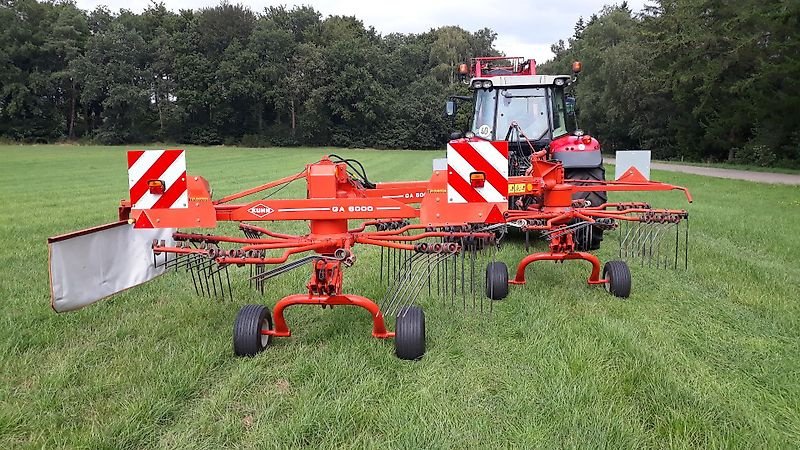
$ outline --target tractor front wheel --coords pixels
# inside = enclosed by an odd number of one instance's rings
[[[614,296],[622,298],[626,298],[630,295],[632,283],[632,279],[630,269],[625,261],[615,260],[606,262],[603,271],[603,278],[607,280],[605,284],[606,289]]]
[[[499,300],[503,299],[507,296],[509,288],[508,279],[508,270],[506,264],[502,262],[490,262],[486,269],[486,297],[492,300]]]
[[[593,183],[582,183],[578,180],[597,181],[605,181],[605,170],[603,166],[588,168],[565,168],[565,178],[575,180],[575,186],[590,185]],[[603,237],[603,228],[592,226],[591,233],[579,233],[575,235],[576,239],[576,249],[580,251],[599,250]],[[588,206],[596,207],[606,203],[608,199],[607,192],[603,191],[595,191],[593,192],[575,192],[573,195],[573,200],[584,200]]]
[[[272,330],[272,320],[270,312],[268,308],[262,305],[246,305],[240,309],[234,322],[233,337],[233,341],[234,353],[238,356],[254,356],[262,351],[268,346],[271,336],[262,334],[262,330]]]
[[[395,331],[395,351],[398,358],[405,360],[416,360],[421,359],[425,352],[425,319],[424,314],[421,308],[417,306],[408,306],[401,308],[397,315]]]

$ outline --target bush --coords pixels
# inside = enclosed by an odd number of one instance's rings
[[[198,145],[219,145],[223,143],[222,139],[215,130],[205,127],[201,128],[195,128],[189,131],[185,142],[188,143]]]

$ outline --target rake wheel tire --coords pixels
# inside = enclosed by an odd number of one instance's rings
[[[631,292],[632,280],[630,269],[625,261],[617,260],[609,261],[604,265],[603,274],[603,278],[607,280],[606,287],[611,294],[617,297],[624,298],[628,298]]]
[[[565,179],[605,181],[605,170],[603,166],[591,168],[577,168],[565,169]],[[579,251],[599,250],[603,237],[603,229],[593,226],[590,240],[586,234],[580,233],[576,235],[576,249]],[[597,192],[577,192],[573,194],[573,200],[585,200],[589,202],[591,206],[598,206],[607,202],[608,197],[606,191],[599,191]],[[587,185],[591,183],[584,183],[577,182],[574,184],[578,186]]]
[[[492,300],[503,300],[508,294],[509,287],[508,278],[508,269],[505,263],[501,262],[490,262],[486,268],[486,297]]]
[[[261,329],[272,329],[272,320],[270,312],[266,306],[260,305],[245,305],[240,309],[234,322],[233,335],[233,344],[235,356],[254,356],[264,350],[270,344],[271,336],[261,334]]]
[[[397,315],[395,330],[395,353],[398,358],[404,360],[417,360],[421,359],[425,352],[425,318],[422,308],[415,306],[408,306],[400,310]]]

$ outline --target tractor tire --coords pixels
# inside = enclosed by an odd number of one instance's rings
[[[508,294],[509,287],[508,278],[508,270],[506,264],[502,262],[490,262],[486,268],[486,282],[485,287],[486,293],[486,297],[492,300],[503,300]]]
[[[421,359],[425,352],[425,319],[424,314],[421,308],[417,306],[408,306],[401,309],[398,313],[396,318],[395,335],[395,353],[398,358],[404,360],[417,360]]]
[[[240,309],[234,322],[233,337],[233,346],[235,355],[240,356],[254,356],[264,350],[270,344],[271,336],[260,334],[263,329],[272,329],[272,321],[270,312],[268,308],[262,305],[245,305]]]
[[[628,298],[631,292],[632,280],[630,269],[625,261],[617,260],[609,261],[604,265],[603,274],[604,279],[608,280],[605,284],[606,289],[613,295],[620,298]]]
[[[603,231],[601,228],[592,226],[591,236],[586,233],[580,233],[576,234],[576,249],[579,251],[599,250],[603,237]],[[565,178],[576,180],[590,180],[605,181],[605,170],[603,166],[591,168],[565,168]],[[608,197],[606,191],[600,191],[596,192],[577,192],[573,194],[573,200],[586,200],[590,206],[598,206],[607,202]],[[582,183],[576,182],[575,185],[586,185],[589,183]]]

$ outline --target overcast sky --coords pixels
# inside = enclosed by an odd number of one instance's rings
[[[304,1],[230,0],[230,3],[242,3],[257,12],[270,5],[310,5],[324,15],[352,15],[363,21],[366,26],[372,26],[382,34],[394,32],[409,33],[423,32],[435,27],[446,25],[458,25],[471,31],[487,27],[498,33],[496,47],[510,56],[525,56],[543,62],[551,57],[550,45],[560,39],[566,39],[572,34],[575,23],[580,15],[585,18],[598,11],[606,4],[621,3],[621,0],[510,0],[499,1],[447,0],[416,0],[394,1],[368,0],[308,0]],[[89,10],[104,4],[114,11],[125,8],[138,12],[146,8],[151,0],[77,0],[77,6]],[[219,0],[165,0],[166,7],[175,10],[218,5]],[[636,12],[648,1],[644,0],[629,0],[628,4]]]

